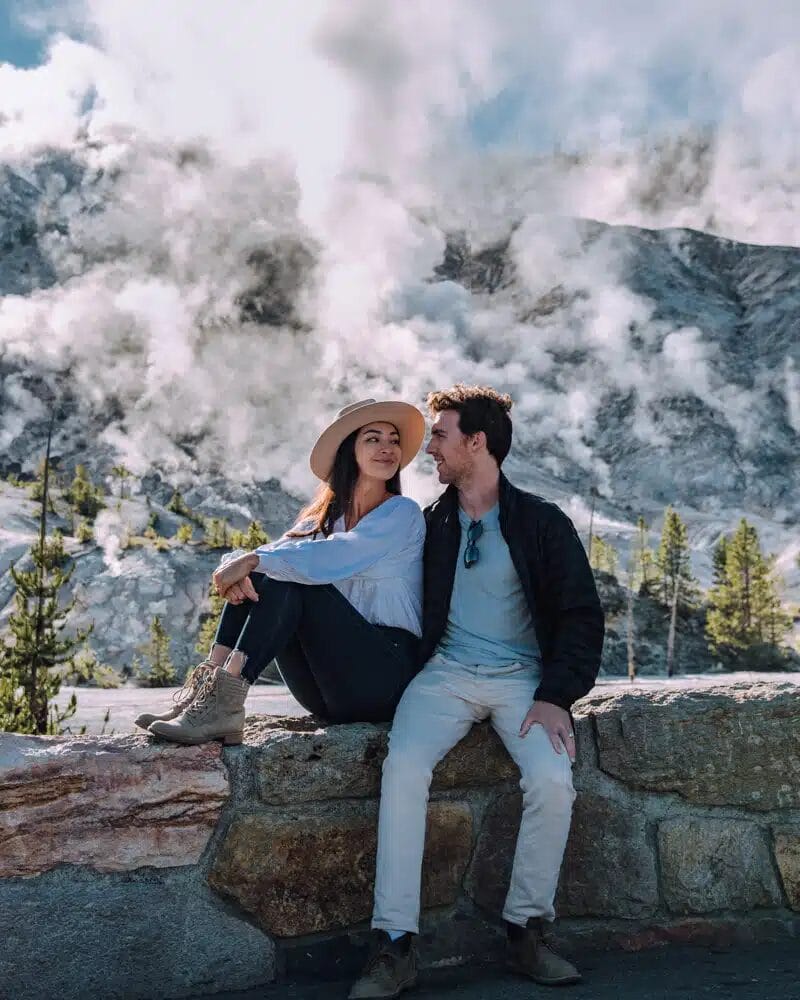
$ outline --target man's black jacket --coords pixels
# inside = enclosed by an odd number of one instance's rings
[[[604,632],[604,618],[588,559],[571,521],[555,504],[514,487],[501,472],[499,486],[499,524],[531,610],[542,657],[542,679],[534,697],[569,710],[574,701],[591,691],[599,670]],[[461,536],[456,488],[451,486],[424,511],[427,527],[424,560],[423,634],[420,649],[422,664],[431,657],[446,628]]]

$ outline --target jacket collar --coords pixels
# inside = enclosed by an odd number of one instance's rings
[[[502,522],[509,512],[514,503],[516,489],[501,470],[499,476],[498,492],[499,496],[500,518]],[[443,511],[447,515],[458,511],[458,489],[451,483],[439,498]]]

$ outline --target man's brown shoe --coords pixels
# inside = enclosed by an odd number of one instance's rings
[[[508,924],[508,941],[507,964],[509,968],[530,978],[540,985],[558,986],[579,983],[582,978],[577,968],[565,959],[556,954],[545,942],[543,934],[543,921],[538,918],[530,918],[525,927]]]
[[[394,943],[385,931],[379,931],[380,941],[376,951],[369,960],[361,976],[353,986],[348,996],[349,1000],[367,1000],[367,998],[396,998],[404,991],[416,985],[417,979],[417,967],[416,954],[412,934],[406,934]]]

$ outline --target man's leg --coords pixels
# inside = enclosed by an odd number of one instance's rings
[[[560,755],[554,750],[547,733],[541,725],[534,725],[523,738],[519,734],[521,723],[533,699],[536,684],[530,671],[521,668],[491,681],[492,723],[521,771],[520,785],[523,797],[523,811],[516,847],[510,885],[503,912],[508,928],[509,944],[508,965],[543,985],[563,985],[580,981],[581,977],[575,966],[557,954],[545,942],[542,929],[555,918],[553,903],[570,826],[572,806],[575,796],[569,757],[565,750]]]
[[[391,730],[388,755],[384,761],[379,819],[374,908],[372,928],[418,933],[421,877],[429,789],[433,768],[486,712],[472,701],[470,685],[457,667],[435,658],[410,683],[399,703]]]
[[[532,702],[537,684],[531,672],[523,668],[486,681],[491,689],[492,724],[521,772],[520,784],[523,798],[523,811],[517,842],[510,886],[502,916],[511,923],[524,926],[532,916],[552,921],[555,915],[553,905],[560,869],[569,832],[575,793],[572,780],[572,766],[565,750],[561,755],[555,751],[542,725],[534,725],[524,738],[519,736],[520,726]]]

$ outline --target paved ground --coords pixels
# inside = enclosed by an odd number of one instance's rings
[[[134,730],[133,719],[143,711],[162,711],[172,704],[171,698],[174,688],[150,689],[130,686],[116,689],[77,688],[63,687],[56,701],[63,707],[74,690],[78,700],[78,712],[69,724],[72,732],[78,732],[82,725],[86,725],[88,733],[100,733],[106,709],[111,711],[105,732],[124,733]],[[692,687],[717,685],[735,681],[770,681],[800,685],[800,673],[769,674],[745,672],[718,675],[712,674],[683,675],[673,678],[638,678],[634,685],[623,679],[600,679],[598,688],[625,690]],[[301,716],[307,714],[282,685],[259,684],[249,693],[247,705],[248,714],[263,714]]]
[[[753,949],[718,952],[684,946],[669,946],[636,953],[608,952],[585,954],[580,964],[586,980],[581,985],[555,990],[543,987],[493,968],[471,967],[424,972],[417,989],[402,995],[410,1000],[530,1000],[549,997],[553,1000],[715,1000],[800,1000],[800,941],[764,946]],[[345,1000],[350,983],[295,983],[247,992],[216,994],[213,1000]]]

